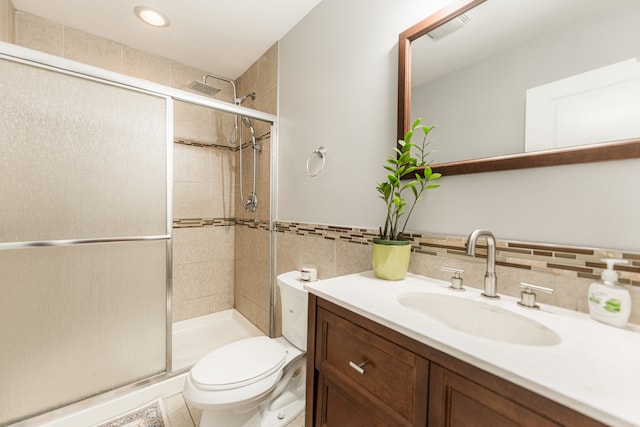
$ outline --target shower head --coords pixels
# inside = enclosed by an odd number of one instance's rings
[[[219,92],[220,90],[202,81],[193,81],[189,84],[189,88],[195,91],[199,92],[208,96],[212,96]]]
[[[245,126],[251,130],[252,132],[253,130],[252,124],[249,118],[245,116],[241,116],[241,119]]]
[[[254,92],[251,93],[246,95],[239,99],[238,102],[239,105],[242,105],[247,98],[252,98],[250,99],[255,100],[256,98],[256,93]]]

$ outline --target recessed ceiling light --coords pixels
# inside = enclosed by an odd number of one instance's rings
[[[169,26],[170,22],[169,18],[165,14],[158,10],[150,7],[144,6],[135,6],[134,9],[134,13],[144,22],[150,25],[157,27],[165,27]]]

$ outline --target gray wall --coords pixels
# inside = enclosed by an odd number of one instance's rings
[[[354,0],[324,0],[280,41],[279,111],[280,119],[279,182],[278,220],[378,228],[384,217],[384,206],[377,196],[374,185],[384,177],[383,163],[395,143],[397,60],[397,39],[400,32],[443,6],[444,1],[402,0],[398,2]],[[640,209],[637,185],[640,180],[640,158],[630,160],[447,177],[442,180],[442,187],[427,196],[427,202],[419,207],[408,227],[416,231],[453,235],[465,235],[476,228],[489,228],[501,239],[520,240],[635,251],[640,247],[640,229],[637,225]],[[319,144],[327,147],[326,168],[318,178],[306,177],[305,164],[309,155]]]

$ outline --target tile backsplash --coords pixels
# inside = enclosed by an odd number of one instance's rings
[[[600,278],[600,274],[606,266],[602,258],[626,259],[629,264],[616,266],[621,283],[629,285],[634,305],[630,321],[634,323],[640,323],[640,253],[635,253],[597,248],[574,247],[563,245],[502,240],[497,235],[496,266],[499,293],[515,296],[520,294],[520,281],[554,288],[555,293],[538,295],[540,302],[582,312],[588,312],[587,299],[587,290],[590,283]],[[370,248],[373,239],[378,231],[374,229],[277,221],[276,226],[278,241],[278,273],[298,267],[303,263],[313,262],[318,266],[320,278],[327,278],[371,269]],[[466,237],[437,235],[425,233],[412,233],[407,236],[412,242],[411,272],[449,281],[451,273],[441,272],[441,267],[445,266],[463,269],[465,286],[480,287],[486,266],[486,247],[481,239],[474,258],[465,255]]]

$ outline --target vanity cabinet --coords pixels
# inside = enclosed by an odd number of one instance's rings
[[[459,360],[314,295],[309,295],[309,310],[306,427],[468,426],[472,425],[497,427],[502,426],[604,426],[598,422],[557,403]]]

